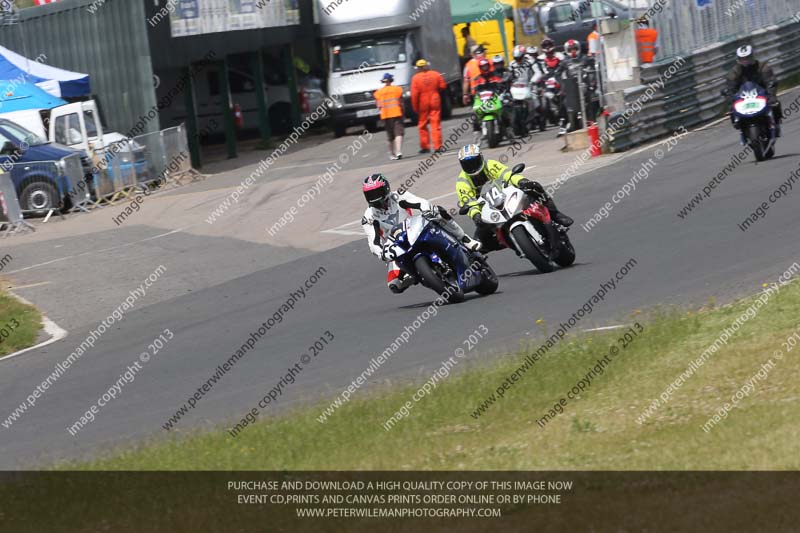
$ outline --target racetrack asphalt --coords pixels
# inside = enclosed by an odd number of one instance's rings
[[[265,394],[327,329],[336,339],[309,365],[276,404],[273,412],[301,402],[333,399],[432,302],[434,294],[418,286],[396,297],[385,288],[385,266],[369,254],[361,238],[329,250],[304,254],[236,278],[133,309],[66,373],[10,428],[0,427],[0,469],[37,468],[65,458],[91,458],[111,447],[168,435],[162,425],[281,305],[320,266],[327,271],[289,313],[197,403],[169,435],[201,427],[230,427]],[[571,179],[557,193],[558,206],[577,221],[570,234],[578,254],[575,266],[542,276],[508,250],[491,254],[489,260],[501,277],[499,292],[489,297],[470,297],[462,304],[440,308],[356,395],[363,395],[376,384],[414,379],[436,369],[480,323],[490,332],[472,361],[514,350],[521,342],[542,337],[539,319],[552,330],[569,318],[632,257],[638,264],[574,329],[578,330],[625,323],[633,311],[660,305],[700,306],[713,297],[720,301],[755,292],[800,259],[798,190],[772,204],[766,217],[744,233],[737,226],[798,168],[800,150],[791,145],[800,132],[800,120],[787,121],[775,159],[756,165],[751,155],[683,220],[677,214],[740,150],[737,135],[725,121],[681,138],[674,144],[642,148],[611,165]],[[22,357],[0,362],[0,420],[4,420],[98,324],[94,322],[71,330],[68,338]],[[166,327],[175,336],[97,416],[96,420],[72,437],[66,429],[104,393]],[[648,176],[589,233],[580,227],[651,159],[656,162]],[[180,253],[191,237],[178,233],[158,239],[160,253]],[[460,218],[466,229],[472,224]]]

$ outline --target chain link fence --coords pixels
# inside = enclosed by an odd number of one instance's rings
[[[707,46],[740,38],[767,27],[784,23],[794,18],[800,23],[800,0],[648,0],[651,23],[659,31],[657,60],[660,61],[690,54]]]

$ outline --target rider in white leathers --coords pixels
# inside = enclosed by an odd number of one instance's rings
[[[392,192],[387,179],[381,174],[374,174],[364,179],[362,189],[369,205],[364,214],[361,223],[368,240],[370,251],[382,260],[388,262],[388,272],[387,281],[389,289],[394,293],[401,293],[415,282],[413,278],[398,268],[384,237],[394,226],[410,217],[412,209],[420,210],[425,217],[438,222],[441,227],[474,252],[480,248],[480,242],[470,238],[445,209],[407,191],[402,193]]]

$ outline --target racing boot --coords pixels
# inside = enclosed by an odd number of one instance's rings
[[[550,212],[552,219],[558,224],[565,227],[569,227],[574,224],[574,220],[570,217],[566,215],[559,211],[554,202],[552,198],[548,197],[545,205]]]
[[[482,246],[480,241],[473,239],[464,232],[463,228],[451,218],[449,219],[442,219],[441,224],[444,229],[467,247],[470,251],[480,251]]]

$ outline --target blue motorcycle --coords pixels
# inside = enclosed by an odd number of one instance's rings
[[[459,303],[463,301],[466,293],[474,291],[483,295],[493,294],[497,289],[499,284],[497,276],[482,254],[469,250],[433,220],[429,220],[421,215],[415,215],[394,226],[388,234],[388,246],[395,261],[399,268],[438,294],[449,303]]]
[[[776,132],[776,123],[771,108],[768,104],[768,97],[766,92],[761,86],[749,81],[744,83],[735,97],[732,111],[734,127],[740,130],[742,143],[750,146],[754,153],[756,160],[760,162],[773,157],[775,152]]]

